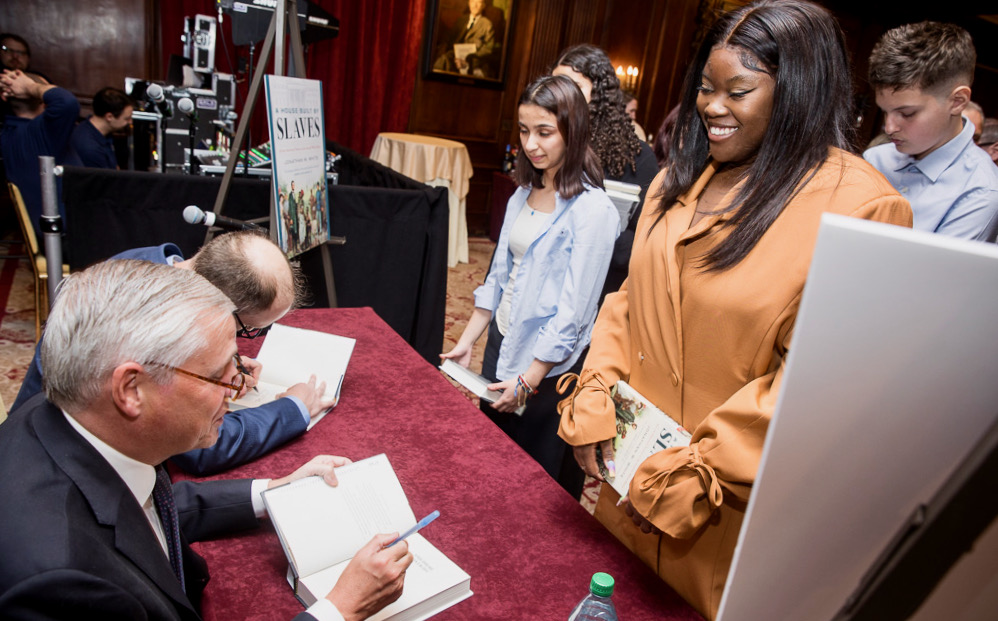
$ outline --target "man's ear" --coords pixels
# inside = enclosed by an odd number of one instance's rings
[[[950,114],[954,116],[960,116],[971,100],[971,90],[969,86],[961,85],[954,88],[951,92],[948,98],[948,102]]]
[[[112,373],[111,384],[111,397],[118,410],[129,419],[136,419],[143,413],[146,397],[145,392],[151,379],[146,373],[143,366],[135,362],[126,362],[116,367]]]

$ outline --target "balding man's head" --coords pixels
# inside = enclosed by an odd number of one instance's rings
[[[300,304],[304,293],[303,281],[298,269],[290,263],[278,246],[264,236],[251,232],[233,232],[216,237],[207,244],[193,257],[192,264],[193,269],[215,285],[231,299],[242,322],[248,326],[263,327],[272,323]]]

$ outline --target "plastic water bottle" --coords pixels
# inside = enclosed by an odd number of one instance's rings
[[[590,593],[580,601],[569,616],[568,621],[617,621],[618,617],[611,598],[614,588],[614,579],[608,573],[598,572],[592,576],[590,587]]]

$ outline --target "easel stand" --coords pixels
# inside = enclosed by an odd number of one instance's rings
[[[285,36],[290,31],[290,47],[291,57],[287,73],[289,77],[305,77],[305,67],[301,36],[298,26],[298,15],[297,0],[279,0],[265,37],[251,82],[246,101],[233,142],[237,149],[243,144],[248,134],[249,126],[264,78],[266,67],[273,52],[274,56],[274,75],[281,75],[285,64]],[[332,243],[345,244],[344,238],[334,238],[320,246],[329,307],[336,308],[336,297],[328,245]],[[230,155],[213,209],[214,213],[221,214],[234,174],[238,158]],[[270,238],[277,242],[277,215],[273,192],[271,192],[270,207]],[[213,233],[209,230],[205,242],[209,241]]]
[[[920,505],[879,557],[845,605],[832,621],[902,621],[913,615],[950,569],[984,532],[998,515],[998,495],[993,493],[998,475],[998,422],[996,422],[955,470],[928,504]]]

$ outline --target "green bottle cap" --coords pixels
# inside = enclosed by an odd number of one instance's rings
[[[595,595],[603,597],[608,597],[612,595],[615,583],[613,577],[606,573],[602,572],[597,572],[592,577],[590,587],[590,591]]]

